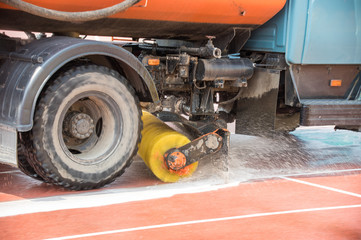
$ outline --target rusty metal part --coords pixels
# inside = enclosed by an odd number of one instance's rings
[[[216,38],[214,37],[210,37],[207,44],[204,46],[206,47],[194,48],[182,46],[180,49],[181,52],[186,52],[191,55],[199,56],[199,57],[212,59],[215,58],[221,58],[222,53],[221,49],[218,48],[213,45],[213,43],[212,38]]]
[[[219,129],[215,131],[204,135],[181,147],[177,148],[171,149],[164,154],[164,160],[169,169],[177,171],[198,161],[204,157],[221,151],[226,154],[228,153],[230,134],[229,130],[223,129]]]
[[[165,156],[167,160],[166,162],[169,168],[173,170],[177,171],[185,167],[186,165],[186,157],[182,152],[176,151],[174,152],[169,153],[171,154],[166,153]]]

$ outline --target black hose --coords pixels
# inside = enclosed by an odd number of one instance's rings
[[[42,17],[62,21],[77,22],[81,22],[95,20],[107,17],[114,14],[125,10],[129,8],[139,2],[141,0],[126,0],[113,6],[97,10],[80,12],[70,12],[58,11],[45,8],[41,7],[25,2],[21,0],[0,0],[1,2],[18,9],[25,12]]]
[[[239,88],[239,90],[236,96],[231,99],[221,102],[216,102],[216,104],[229,104],[234,102],[240,98],[242,94],[242,88]]]

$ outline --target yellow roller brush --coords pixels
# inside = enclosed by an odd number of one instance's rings
[[[169,150],[173,148],[178,148],[190,142],[188,138],[180,133],[177,132],[160,120],[148,112],[143,111],[142,119],[143,123],[142,139],[139,148],[138,153],[153,173],[161,180],[165,182],[177,182],[181,178],[191,176],[198,166],[198,161],[177,171],[170,169],[164,161],[164,154]]]

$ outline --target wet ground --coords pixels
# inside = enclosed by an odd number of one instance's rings
[[[41,239],[55,237],[62,239],[186,239],[361,239],[361,133],[342,130],[334,131],[332,127],[313,127],[298,129],[290,134],[267,137],[258,137],[232,134],[229,157],[222,156],[212,160],[202,161],[193,176],[173,184],[166,184],[157,180],[147,168],[141,159],[136,158],[129,169],[113,183],[99,190],[80,192],[69,191],[40,182],[26,176],[16,169],[5,165],[0,165],[0,239]],[[312,230],[304,232],[308,227]]]
[[[219,158],[214,161],[200,162],[199,169],[191,179],[184,179],[183,182],[211,182],[215,184],[234,182],[246,182],[267,179],[282,176],[290,176],[306,174],[338,174],[338,170],[356,169],[361,168],[361,133],[343,130],[339,130],[335,131],[331,125],[324,127],[301,127],[289,134],[276,135],[264,137],[249,136],[232,134],[231,139],[230,153],[228,159],[224,157]],[[227,161],[228,171],[223,170],[224,164],[218,160]]]

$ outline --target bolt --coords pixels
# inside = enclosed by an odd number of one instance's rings
[[[95,128],[93,119],[88,115],[83,113],[76,113],[72,118],[70,122],[71,126],[71,133],[75,138],[84,139],[88,137],[94,132],[94,128]]]

